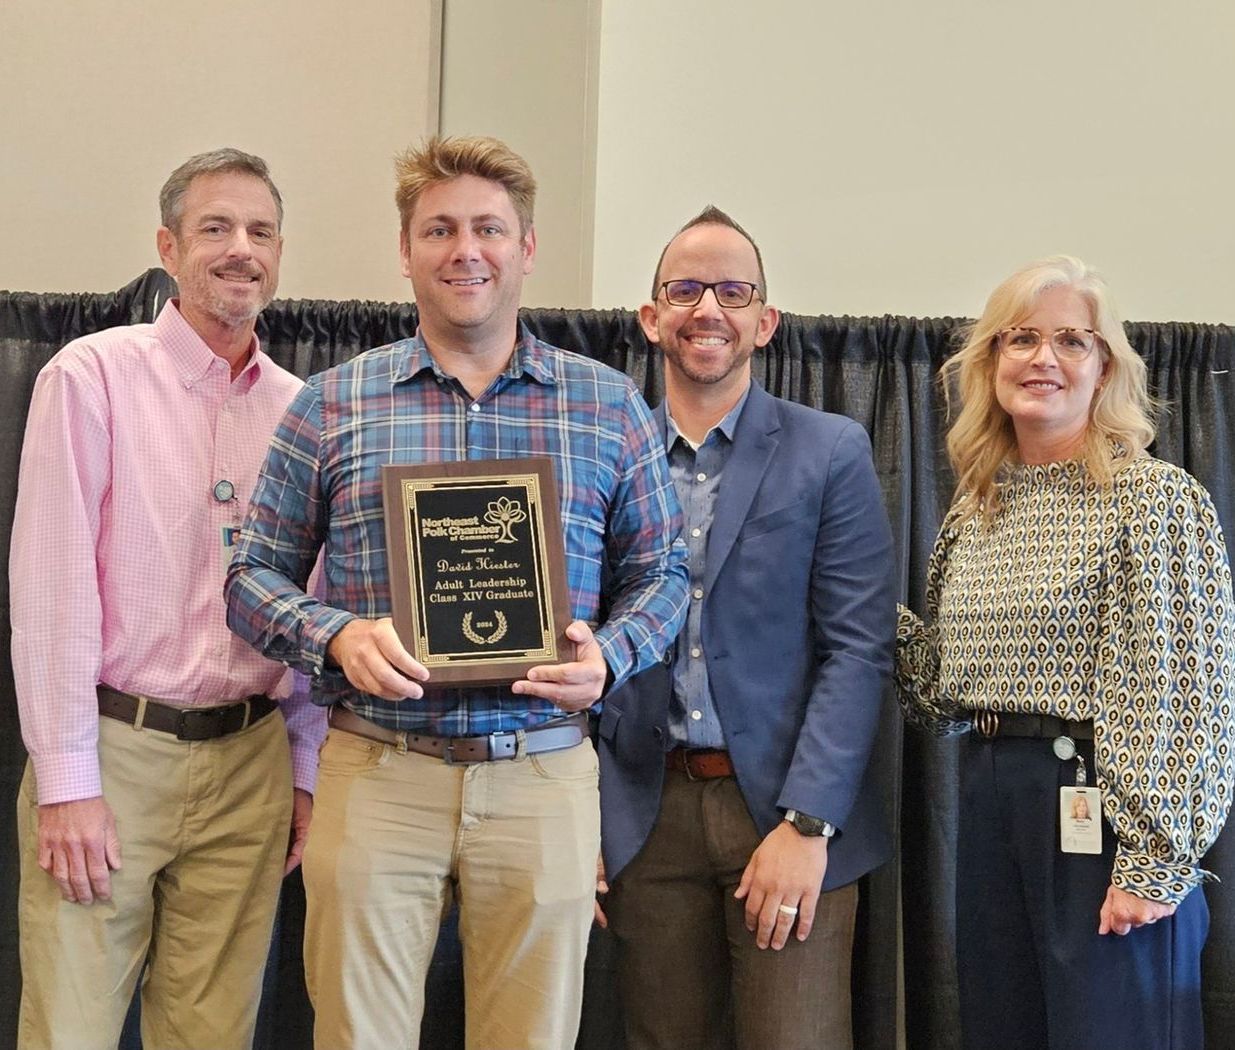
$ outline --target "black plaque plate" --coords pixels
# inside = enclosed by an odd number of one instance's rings
[[[562,634],[569,621],[563,540],[552,461],[546,457],[519,459],[383,466],[383,496],[391,578],[393,623],[404,645],[430,672],[430,685],[509,684],[535,665],[560,662],[571,644]]]

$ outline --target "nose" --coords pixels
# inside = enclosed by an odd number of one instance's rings
[[[252,256],[252,243],[246,229],[239,225],[234,228],[228,244],[228,254],[233,257],[248,258]]]
[[[1039,338],[1038,346],[1030,359],[1030,363],[1035,366],[1044,367],[1058,366],[1058,358],[1051,343],[1051,337],[1044,334]]]
[[[706,288],[700,300],[693,309],[695,316],[714,317],[724,317],[724,312],[718,301],[715,288]]]
[[[479,256],[479,240],[473,231],[465,228],[460,230],[454,239],[452,257],[456,260],[476,260]]]

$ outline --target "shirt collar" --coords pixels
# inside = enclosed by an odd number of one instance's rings
[[[557,383],[558,377],[547,354],[548,345],[533,336],[525,324],[520,320],[517,339],[509,363],[502,376],[512,380],[524,375],[544,384],[553,385]],[[399,354],[392,373],[392,382],[396,383],[408,380],[428,369],[440,378],[452,378],[442,370],[431,354],[418,326],[415,336],[395,344]]]
[[[154,330],[164,351],[172,363],[185,387],[190,388],[206,376],[216,360],[224,360],[214,353],[178,310],[178,300],[170,299],[164,305],[154,323]],[[246,376],[248,385],[255,383],[260,375],[262,357],[259,341],[254,333],[247,362],[239,377]]]
[[[712,433],[718,431],[732,444],[737,423],[750,392],[749,383],[738,400],[725,416],[708,431],[700,445],[705,444]],[[689,446],[695,448],[688,438],[681,432],[671,414],[667,401],[665,407],[665,449],[672,449],[679,438]]]

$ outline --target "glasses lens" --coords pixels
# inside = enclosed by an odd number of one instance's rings
[[[725,308],[733,309],[745,307],[752,301],[754,289],[750,283],[734,281],[716,283],[714,289],[718,303]]]
[[[698,303],[702,296],[705,286],[700,282],[692,280],[674,280],[665,283],[665,295],[667,300],[671,305],[682,306],[692,306]]]
[[[1086,330],[1071,328],[1064,328],[1056,330],[1053,334],[1051,342],[1053,350],[1059,357],[1075,360],[1087,356],[1093,348],[1095,340],[1094,334]]]
[[[1000,333],[999,340],[999,348],[1007,356],[1013,358],[1031,357],[1037,350],[1041,343],[1041,334],[1034,328],[1009,328]]]

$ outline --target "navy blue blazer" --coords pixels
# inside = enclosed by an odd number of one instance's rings
[[[870,781],[869,759],[892,666],[895,626],[895,557],[890,529],[865,430],[853,420],[779,399],[752,383],[722,478],[707,548],[702,632],[712,692],[741,791],[762,835],[774,829],[788,807],[828,820],[840,829],[830,845],[824,889],[845,885],[885,861],[891,854],[892,838],[884,791]],[[657,817],[662,784],[672,653],[606,697],[599,730],[603,854],[610,879],[639,851]],[[655,414],[663,426],[664,405]]]

